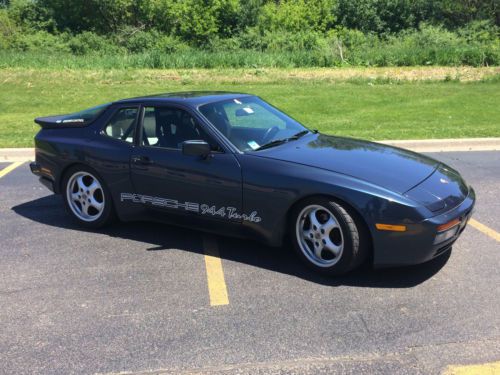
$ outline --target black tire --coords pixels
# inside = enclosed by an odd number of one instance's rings
[[[367,256],[370,242],[369,235],[364,225],[353,211],[347,206],[325,197],[318,196],[305,199],[295,206],[291,212],[289,232],[293,248],[302,262],[312,269],[320,273],[330,275],[339,275],[347,273],[361,264]],[[311,213],[307,214],[308,210],[317,210],[314,214],[317,218],[327,214],[331,215],[336,223],[336,227],[328,233],[322,235],[320,230],[315,231],[309,218]],[[323,256],[327,245],[320,251],[320,257],[316,255],[314,250],[319,243],[318,249],[322,248],[322,236],[327,236],[326,241],[331,240],[334,245],[343,247],[338,256],[331,253],[332,258],[324,260]],[[309,233],[310,238],[304,235],[301,236],[300,231]],[[325,211],[315,207],[323,207]]]
[[[115,220],[115,213],[112,198],[109,190],[103,180],[96,171],[89,167],[82,165],[75,165],[67,170],[63,178],[61,188],[61,194],[63,198],[65,208],[72,218],[81,226],[91,229],[95,229],[103,227]],[[70,193],[74,192],[68,184],[74,185],[74,177],[79,174],[92,176],[100,186],[100,191],[87,195],[82,195],[83,200],[88,200],[89,203],[93,197],[96,203],[103,203],[102,210],[96,210],[98,214],[92,215],[91,208],[89,205],[88,216],[85,220],[84,217],[81,202],[74,201],[75,205],[71,203]],[[79,217],[78,210],[79,206],[81,212]],[[82,194],[86,194],[88,191],[82,191]],[[88,180],[91,181],[89,176]]]

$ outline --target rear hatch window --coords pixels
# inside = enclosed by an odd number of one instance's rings
[[[45,128],[61,127],[72,126],[83,126],[87,125],[96,119],[108,108],[110,104],[104,104],[77,112],[69,114],[44,117],[35,118],[35,122]]]

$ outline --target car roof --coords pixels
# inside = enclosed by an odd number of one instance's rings
[[[160,102],[179,103],[196,106],[217,101],[235,99],[250,96],[250,94],[219,91],[189,91],[185,92],[164,93],[144,96],[131,98],[120,100],[114,103]]]

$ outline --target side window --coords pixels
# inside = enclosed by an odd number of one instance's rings
[[[203,140],[215,147],[213,143],[208,136],[195,119],[187,112],[181,109],[164,107],[145,107],[141,141],[141,145],[167,148],[172,149],[180,149],[182,142],[189,140]]]
[[[117,111],[113,116],[104,129],[104,134],[110,137],[124,141],[129,143],[133,143],[135,125],[138,111],[137,107],[132,108],[122,108]]]

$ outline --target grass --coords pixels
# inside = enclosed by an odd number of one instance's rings
[[[217,90],[238,91],[256,94],[282,109],[306,125],[326,133],[374,140],[389,139],[457,138],[466,137],[500,137],[500,82],[498,68],[473,69],[469,68],[389,68],[385,69],[233,69],[203,70],[80,70],[0,69],[0,147],[31,147],[34,134],[39,130],[32,118],[45,115],[67,113],[102,103],[123,98],[160,92],[198,90]]]
[[[251,51],[211,52],[199,50],[192,50],[170,54],[159,51],[155,51],[144,53],[131,54],[115,53],[93,53],[81,55],[74,55],[69,53],[59,52],[50,53],[39,51],[20,52],[8,50],[0,50],[0,68],[23,67],[21,68],[75,69],[139,69],[143,68],[160,69],[227,68],[276,67],[283,68],[325,66],[336,66],[342,62],[325,62],[323,58],[307,51],[287,52],[265,52]]]
[[[282,46],[276,45],[276,49],[257,50],[242,48],[229,50],[226,45],[213,46],[213,50],[192,49],[191,48],[168,52],[161,48],[147,48],[145,52],[132,53],[104,41],[101,49],[91,50],[86,48],[79,54],[69,53],[69,46],[64,44],[44,44],[47,40],[47,35],[32,35],[33,40],[25,46],[28,51],[20,51],[15,48],[0,49],[0,68],[6,68],[87,69],[184,69],[203,68],[207,69],[224,68],[253,68],[258,67],[277,68],[365,66],[456,66],[467,65],[480,67],[500,64],[499,40],[484,42],[470,41],[452,34],[434,29],[415,33],[389,40],[377,39],[366,39],[364,43],[343,48],[340,55],[338,47],[326,39],[306,48],[289,41]]]

